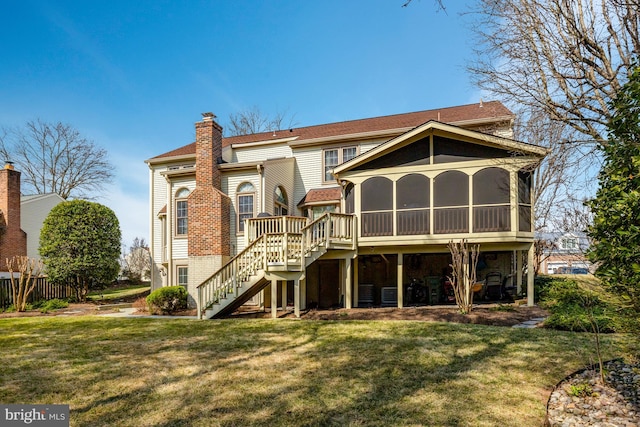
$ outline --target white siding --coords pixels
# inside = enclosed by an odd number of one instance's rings
[[[57,194],[45,194],[37,196],[30,196],[21,202],[21,228],[27,235],[27,256],[35,259],[39,259],[39,239],[42,226],[51,209],[64,200]]]
[[[289,215],[296,215],[297,213],[294,208],[295,204],[293,200],[294,190],[294,176],[295,158],[285,159],[273,160],[265,162],[264,166],[265,186],[265,205],[262,211],[267,213],[274,214],[274,194],[276,186],[282,186],[285,190],[288,201],[288,209]]]
[[[292,149],[285,143],[277,144],[261,146],[256,146],[244,148],[236,148],[232,157],[233,162],[253,162],[284,157],[292,157]]]
[[[244,182],[249,182],[254,185],[256,192],[254,200],[254,215],[260,213],[262,208],[260,199],[261,183],[261,176],[254,170],[249,171],[223,173],[221,185],[223,192],[227,194],[231,199],[232,205],[230,215],[230,236],[232,256],[233,256],[245,248],[244,235],[237,234],[237,214],[236,205],[237,201],[236,196],[238,186]]]

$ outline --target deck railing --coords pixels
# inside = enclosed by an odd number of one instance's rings
[[[242,251],[197,287],[198,293],[198,314],[202,318],[207,308],[226,297],[239,295],[240,285],[262,270],[301,271],[305,268],[305,257],[310,255],[312,251],[323,248],[329,249],[333,244],[342,249],[355,249],[355,216],[342,214],[327,213],[311,223],[300,228],[295,232],[284,232],[264,233],[258,236]],[[254,230],[272,228],[277,229],[279,222],[284,230],[297,229],[301,222],[299,217],[274,217],[274,218],[259,219],[252,225],[257,225]]]
[[[253,218],[247,219],[245,227],[246,233],[247,244],[249,244],[264,234],[281,233],[300,233],[302,229],[308,224],[308,218],[304,217],[284,216],[280,216],[276,217],[269,217]]]

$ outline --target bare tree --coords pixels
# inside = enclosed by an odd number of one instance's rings
[[[138,282],[142,280],[150,280],[151,262],[151,258],[148,245],[144,238],[135,237],[127,254],[122,256],[121,264],[125,274],[129,279],[129,280]],[[125,254],[124,249],[121,253]]]
[[[283,127],[290,128],[294,126],[293,116],[289,117],[286,112],[277,112],[274,117],[270,117],[264,113],[256,106],[251,108],[229,116],[229,124],[225,128],[225,133],[229,136],[245,135],[278,130],[283,129]]]
[[[15,256],[5,261],[10,274],[13,296],[13,304],[17,312],[22,312],[26,311],[27,300],[34,290],[36,285],[36,280],[40,275],[43,269],[43,264],[41,260],[37,259],[33,259],[26,256]],[[14,277],[14,273],[17,273],[17,277]]]
[[[56,193],[65,199],[71,197],[93,199],[113,178],[113,168],[108,159],[107,152],[83,136],[69,124],[44,122],[40,120],[26,122],[25,126],[3,130],[3,135],[0,139],[0,153],[8,160],[15,162],[22,175],[23,189],[37,194]]]
[[[565,123],[583,135],[583,142],[605,143],[604,127],[612,113],[608,104],[627,79],[633,57],[640,52],[640,0],[477,0],[471,14],[478,19],[471,26],[477,37],[476,61],[467,67],[479,88],[510,102],[543,112],[555,121]]]
[[[473,290],[476,280],[476,272],[479,255],[479,251],[480,245],[468,245],[464,238],[459,242],[450,241],[448,245],[452,258],[452,275],[448,278],[453,288],[457,306],[463,314],[467,314],[472,311],[473,303]]]

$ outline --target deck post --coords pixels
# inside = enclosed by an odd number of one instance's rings
[[[532,244],[528,250],[527,265],[527,306],[535,306],[534,293],[534,245]]]
[[[295,279],[294,284],[294,314],[296,318],[300,318],[301,303],[301,298],[300,279]]]
[[[277,297],[278,281],[276,280],[271,280],[271,316],[273,319],[277,318]]]
[[[346,257],[343,261],[344,265],[343,272],[343,281],[345,285],[345,309],[352,309],[352,292],[351,269],[351,259]]]
[[[281,281],[282,285],[281,298],[281,302],[283,313],[284,311],[286,315],[287,303],[287,282],[288,281],[285,280]]]
[[[359,304],[359,291],[358,286],[359,288],[358,267],[358,260],[357,255],[354,259],[352,268],[353,270],[353,306],[358,308]]]
[[[403,254],[398,252],[397,257],[397,304],[398,308],[403,308]]]
[[[515,251],[516,257],[516,276],[517,294],[522,294],[523,276],[523,258],[524,254],[523,251],[517,250]]]

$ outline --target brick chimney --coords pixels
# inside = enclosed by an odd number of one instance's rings
[[[220,173],[217,166],[218,160],[222,155],[222,127],[214,120],[216,116],[212,113],[203,113],[203,120],[196,123],[196,180],[199,185],[205,185],[220,189]]]
[[[188,245],[189,267],[189,293],[195,295],[195,287],[208,277],[225,263],[230,257],[231,248],[230,237],[231,199],[221,191],[221,175],[218,166],[218,160],[222,155],[222,127],[214,120],[215,116],[211,113],[203,113],[203,121],[195,123],[196,135],[196,187],[188,198]]]
[[[27,252],[27,237],[25,232],[21,228],[20,172],[16,171],[11,163],[7,162],[3,169],[0,170],[0,271],[7,271],[6,263],[6,259],[15,256],[26,256]]]

